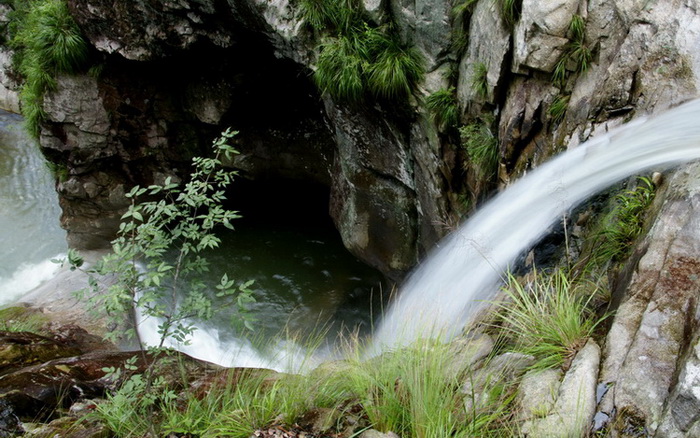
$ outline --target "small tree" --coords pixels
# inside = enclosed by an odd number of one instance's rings
[[[228,143],[238,132],[227,130],[213,142],[214,158],[193,158],[193,173],[183,187],[168,176],[163,185],[152,185],[147,188],[136,186],[126,195],[131,201],[131,205],[123,216],[117,237],[112,243],[113,251],[88,271],[89,276],[88,303],[103,311],[116,322],[123,321],[124,316],[136,309],[145,316],[159,318],[160,349],[169,338],[185,344],[195,329],[195,320],[207,320],[213,316],[212,296],[202,277],[210,268],[204,252],[220,245],[221,240],[216,234],[216,228],[222,226],[233,229],[231,221],[239,217],[237,212],[224,208],[225,190],[237,172],[222,168],[222,159],[239,153]],[[224,274],[215,288],[216,297],[238,307],[240,320],[247,328],[252,328],[250,315],[246,314],[246,305],[254,301],[250,288],[252,281],[237,283]],[[81,267],[83,259],[72,250],[68,257],[73,269]],[[113,277],[116,281],[104,291],[98,278]],[[137,202],[144,194],[158,199]],[[128,328],[127,337],[137,336],[137,330]],[[116,338],[114,331],[107,337]]]

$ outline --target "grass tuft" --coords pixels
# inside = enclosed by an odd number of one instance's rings
[[[554,124],[557,124],[561,122],[565,116],[570,97],[569,95],[558,95],[554,100],[549,108],[548,112]]]
[[[579,15],[574,15],[570,21],[568,33],[570,41],[566,46],[561,57],[555,66],[552,77],[553,82],[559,86],[563,86],[569,75],[569,70],[579,73],[583,73],[588,70],[592,62],[593,58],[592,52],[585,42],[585,20]]]
[[[505,23],[508,28],[513,28],[519,19],[521,11],[521,0],[499,0],[501,13],[503,19]]]
[[[627,190],[615,197],[616,207],[606,216],[600,229],[594,233],[594,242],[591,252],[590,263],[595,267],[601,267],[610,262],[618,262],[627,257],[632,246],[637,238],[643,232],[644,218],[644,213],[651,204],[655,196],[655,186],[649,178],[643,177],[638,177],[639,184],[633,189]]]
[[[444,130],[456,127],[459,121],[459,108],[457,104],[454,86],[449,88],[439,90],[429,96],[426,100],[426,105],[431,114],[433,120],[440,130]]]
[[[470,160],[473,169],[476,174],[478,180],[483,181],[489,180],[496,175],[498,164],[499,153],[498,146],[498,140],[492,133],[487,123],[483,122],[475,122],[464,126],[459,129],[463,147],[465,148]]]
[[[480,62],[475,64],[471,80],[471,88],[479,97],[483,99],[487,99],[489,90],[488,77],[488,68],[486,64]]]
[[[26,79],[21,93],[22,103],[22,111],[25,117],[28,130],[33,136],[38,136],[40,127],[46,116],[43,110],[43,96],[47,92],[55,89],[55,77],[60,73],[74,73],[84,67],[88,58],[88,46],[63,0],[39,0],[30,2],[20,2],[16,3],[15,20],[12,27],[14,34],[11,45],[18,51],[18,71]]]
[[[558,271],[548,275],[540,272],[534,272],[534,279],[524,286],[512,275],[508,274],[505,292],[510,300],[496,304],[502,324],[501,328],[509,336],[513,350],[535,356],[536,360],[535,368],[551,368],[565,365],[585,343],[605,317],[599,318],[594,315],[588,306],[599,291],[571,282],[564,272]]]

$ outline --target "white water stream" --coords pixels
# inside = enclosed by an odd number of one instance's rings
[[[535,244],[555,221],[583,200],[622,179],[653,167],[679,163],[700,158],[700,100],[695,100],[648,119],[639,119],[563,153],[525,176],[490,201],[457,230],[440,242],[425,261],[413,272],[400,290],[397,299],[388,310],[374,335],[371,352],[376,353],[408,344],[420,338],[437,337],[446,340],[461,332],[478,309],[497,292],[501,278],[518,256]]]

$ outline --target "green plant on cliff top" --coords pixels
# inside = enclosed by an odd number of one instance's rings
[[[18,52],[17,64],[19,72],[26,80],[21,92],[22,108],[28,129],[33,135],[38,136],[40,126],[45,117],[43,109],[43,98],[46,92],[54,90],[56,85],[55,78],[59,73],[73,73],[84,67],[88,56],[88,47],[63,0],[39,0],[28,2],[16,2],[15,20],[13,27],[15,33],[12,40],[12,45]]]
[[[106,313],[118,323],[134,309],[147,318],[154,318],[158,321],[159,349],[171,341],[186,343],[194,328],[194,322],[211,318],[215,311],[212,301],[214,295],[237,306],[244,325],[250,328],[251,321],[245,310],[247,305],[254,300],[249,289],[252,281],[237,284],[224,273],[218,285],[211,289],[202,280],[203,274],[208,271],[207,250],[218,246],[221,240],[216,234],[216,226],[232,228],[231,221],[239,217],[236,212],[224,208],[225,189],[231,182],[235,172],[221,168],[221,160],[237,153],[228,143],[236,133],[227,130],[214,143],[215,158],[193,158],[194,169],[189,181],[182,187],[167,177],[163,185],[144,187],[135,186],[126,196],[133,202],[122,218],[117,239],[112,242],[113,252],[105,257],[90,273],[91,294],[88,298],[93,307]],[[100,284],[97,278],[116,277],[116,282],[104,293],[100,293]],[[80,267],[82,260],[73,252],[69,254],[69,260],[74,267]],[[136,202],[144,195],[160,198],[152,201]],[[216,308],[227,307],[224,302]]]
[[[329,37],[322,43],[317,68],[314,77],[318,87],[340,101],[358,102],[368,94],[391,100],[395,100],[407,97],[416,84],[423,78],[423,60],[415,49],[403,47],[389,30],[369,27],[365,24],[361,27],[354,27],[349,31],[336,37]]]

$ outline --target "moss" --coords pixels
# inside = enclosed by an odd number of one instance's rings
[[[30,332],[40,334],[46,334],[49,332],[42,329],[50,320],[37,309],[28,307],[13,306],[0,309],[0,331],[17,332]]]

